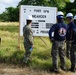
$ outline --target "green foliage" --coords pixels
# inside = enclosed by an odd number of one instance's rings
[[[18,6],[23,5],[35,5],[38,6],[36,5],[41,6],[49,6],[49,4],[50,4],[48,0],[23,0],[19,2]]]
[[[57,7],[59,10],[63,8],[64,6],[65,8],[65,5],[68,0],[23,0],[19,2],[18,6],[23,5],[31,5],[42,6],[46,6]]]
[[[14,32],[18,32],[18,26],[0,26],[0,30],[5,31]]]
[[[66,7],[65,5],[64,10],[66,13],[70,12],[74,14],[75,16],[76,12],[76,0],[75,1],[74,3],[66,2]]]
[[[18,8],[8,7],[10,8],[6,8],[7,14],[10,22],[17,21],[19,20],[19,9]]]
[[[6,11],[1,14],[0,15],[0,21],[5,21],[3,22],[8,21],[12,22],[19,21],[19,8],[10,7],[6,8]]]
[[[2,22],[6,21],[9,21],[9,19],[7,15],[7,12],[6,11],[1,14],[0,15],[0,21],[4,21]]]

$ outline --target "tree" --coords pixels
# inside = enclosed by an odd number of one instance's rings
[[[19,19],[19,9],[18,8],[8,7],[10,8],[6,8],[7,15],[9,19],[9,21],[18,21]]]
[[[4,21],[2,22],[6,21],[9,21],[9,19],[7,15],[7,12],[2,12],[4,13],[0,14],[0,21]]]
[[[56,7],[60,10],[61,8],[62,10],[64,6],[65,8],[66,2],[70,1],[68,0],[21,0],[18,5],[18,7],[21,5],[30,5],[43,6],[47,6]]]
[[[74,14],[76,14],[76,0],[75,1],[74,3],[66,2],[66,7],[65,5],[64,10],[66,13],[70,12]]]
[[[0,21],[8,21],[12,22],[15,21],[19,21],[19,8],[10,7],[6,8],[6,11],[1,14],[0,15]]]
[[[49,4],[48,0],[23,0],[19,2],[18,6],[23,5],[35,5],[38,6],[36,5],[43,6],[49,6]]]

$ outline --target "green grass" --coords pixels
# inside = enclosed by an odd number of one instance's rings
[[[18,44],[18,37],[19,27],[19,23],[13,24],[15,23],[1,23],[0,26],[0,36],[2,41],[0,45],[0,62],[4,63],[17,64],[22,64],[23,57],[25,52],[23,44],[23,37],[20,38],[20,45],[21,47],[19,51]],[[48,37],[42,37],[43,39],[47,44],[47,45],[43,43],[41,39],[38,37],[34,37],[34,46],[35,46],[31,56],[32,57],[32,61],[30,65],[32,68],[39,69],[48,69],[52,67],[51,51],[51,45]],[[66,65],[68,68],[70,66],[70,62],[67,58]]]
[[[14,32],[18,32],[18,26],[11,26],[7,25],[9,26],[0,26],[0,30],[5,31]]]

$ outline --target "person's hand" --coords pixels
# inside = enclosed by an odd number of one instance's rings
[[[70,45],[73,41],[69,41]]]
[[[66,56],[69,60],[70,58],[70,54],[68,53],[67,52]]]
[[[34,45],[32,45],[32,48],[34,48]]]
[[[54,42],[54,39],[52,37],[51,42]]]

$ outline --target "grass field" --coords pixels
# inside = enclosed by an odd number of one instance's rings
[[[1,41],[2,41],[0,45],[0,62],[5,63],[11,64],[15,64],[19,65],[23,63],[22,62],[25,50],[24,51],[23,42],[23,37],[20,37],[20,44],[21,48],[19,50],[18,45],[18,39],[19,27],[19,23],[9,22],[5,23],[7,22],[2,23],[1,21],[0,26],[0,33]],[[41,70],[49,70],[50,69],[52,65],[51,54],[51,45],[48,37],[42,37],[43,39],[47,44],[47,45],[43,43],[39,37],[34,37],[34,44],[35,46],[31,56],[32,57],[32,61],[30,65],[31,68]],[[70,66],[70,62],[67,58],[66,61],[66,65],[68,69]],[[60,66],[60,61],[59,64]]]

